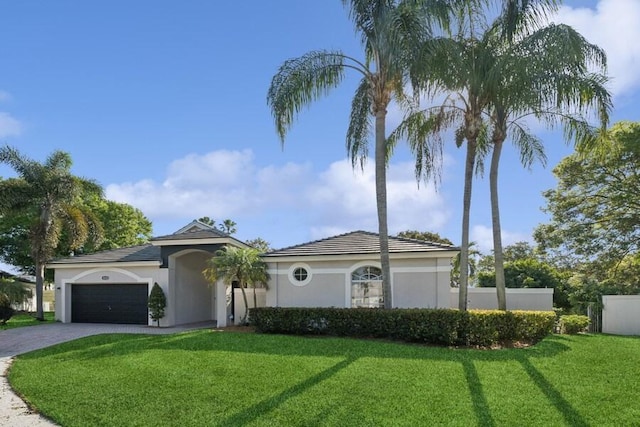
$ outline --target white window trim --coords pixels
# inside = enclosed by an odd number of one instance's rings
[[[311,280],[313,275],[310,266],[305,263],[294,263],[288,270],[288,278],[290,283],[295,286],[300,287],[305,286],[309,284]],[[305,280],[301,281],[297,280],[294,276],[294,271],[299,268],[302,268],[306,270],[307,276]]]

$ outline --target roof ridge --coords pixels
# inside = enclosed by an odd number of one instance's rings
[[[318,243],[349,235],[359,233],[371,234],[375,235],[376,233],[369,232],[362,230],[357,230],[355,231],[347,232],[340,234],[310,241],[302,243],[281,248],[273,250],[266,254],[282,251],[293,249],[299,247]]]
[[[427,240],[418,239],[406,237],[396,236],[390,236],[388,237],[393,238],[399,240],[411,242],[415,243],[419,243],[448,248],[456,248],[456,246],[452,244],[451,245],[443,243],[435,242]]]

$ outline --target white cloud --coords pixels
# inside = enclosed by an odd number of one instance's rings
[[[11,136],[17,136],[21,134],[22,130],[22,124],[16,119],[7,113],[0,112],[0,138]],[[0,96],[2,94],[0,91]]]
[[[107,198],[132,205],[142,210],[152,221],[170,219],[188,221],[203,216],[234,219],[237,223],[260,222],[267,218],[294,218],[309,230],[309,235],[314,239],[360,229],[378,231],[377,221],[374,168],[371,164],[366,165],[364,171],[352,169],[350,161],[344,160],[332,163],[326,170],[314,174],[310,164],[288,163],[282,166],[271,165],[264,167],[257,166],[251,150],[235,151],[220,150],[201,155],[192,154],[174,161],[168,166],[165,179],[161,182],[146,179],[135,182],[111,184],[106,187]],[[417,186],[413,173],[413,163],[392,163],[388,170],[388,204],[389,232],[393,234],[406,229],[437,229],[446,223],[450,214],[442,196],[430,185]],[[265,222],[262,226],[270,234],[279,232]]]
[[[281,196],[291,194],[291,187],[302,183],[307,170],[305,166],[287,164],[281,168],[271,166],[258,170],[254,163],[252,150],[235,151],[221,150],[201,155],[192,154],[172,162],[167,169],[167,175],[162,184],[148,179],[132,183],[111,184],[106,187],[106,194],[109,199],[130,204],[140,209],[151,218],[183,218],[187,220],[203,216],[218,218],[234,218],[256,212],[268,205],[282,203],[287,198]]]
[[[492,228],[482,225],[473,225],[470,231],[470,240],[476,242],[477,248],[482,254],[490,254],[493,250],[493,237]],[[530,241],[531,237],[522,233],[512,232],[502,229],[502,243],[503,247],[522,241]]]
[[[600,0],[597,4],[596,9],[563,6],[554,21],[568,24],[577,30],[588,40],[604,49],[607,53],[609,73],[611,79],[610,86],[613,93],[617,95],[640,88],[640,43],[636,42],[640,39],[640,2],[636,0]]]
[[[308,202],[314,208],[310,211],[314,218],[312,232],[314,239],[357,229],[378,231],[377,219],[374,166],[369,162],[363,170],[353,170],[348,160],[331,163],[327,170],[320,175],[318,181],[310,188]],[[409,162],[390,164],[387,176],[388,232],[392,234],[409,229],[436,229],[444,225],[451,214],[442,197],[431,185],[422,185],[418,188],[413,172],[413,164]]]

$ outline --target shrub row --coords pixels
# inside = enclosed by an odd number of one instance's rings
[[[588,327],[590,323],[590,319],[588,316],[580,315],[561,315],[559,319],[559,327],[560,333],[565,334],[577,334],[582,332],[586,332]]]
[[[553,312],[480,310],[461,311],[453,309],[401,309],[339,308],[300,308],[260,307],[250,309],[250,322],[255,328],[257,332],[302,335],[317,335],[344,336],[360,338],[380,338],[430,344],[452,346],[483,346],[502,345],[515,342],[536,343],[553,331],[555,316]]]

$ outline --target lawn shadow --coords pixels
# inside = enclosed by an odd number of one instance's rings
[[[462,368],[468,388],[472,407],[479,426],[487,427],[496,426],[475,362],[503,362],[518,361],[533,382],[570,425],[587,426],[586,422],[578,412],[530,361],[539,358],[551,358],[569,350],[565,337],[551,336],[531,347],[494,350],[458,349],[376,340],[364,340],[330,337],[304,337],[283,335],[238,333],[201,330],[167,335],[108,334],[80,339],[22,355],[19,358],[59,357],[63,359],[77,361],[126,356],[152,350],[164,350],[194,352],[221,351],[232,353],[250,353],[283,356],[301,356],[338,358],[342,361],[286,389],[274,396],[258,402],[224,421],[223,426],[242,425],[250,423],[281,405],[289,399],[328,379],[361,358],[404,359],[441,361],[459,363]]]
[[[318,373],[270,398],[263,400],[228,418],[221,423],[221,426],[233,427],[248,424],[278,407],[290,399],[306,391],[312,387],[328,379],[354,362],[357,359],[348,358]]]
[[[568,425],[578,427],[587,427],[589,425],[576,409],[562,395],[554,386],[531,362],[527,357],[522,356],[517,358],[525,371],[534,383],[563,417]]]
[[[483,427],[494,427],[496,424],[491,414],[491,411],[484,393],[481,381],[475,366],[472,360],[467,359],[461,361],[464,371],[466,380],[468,385],[473,407],[475,415],[478,421],[478,426]]]

